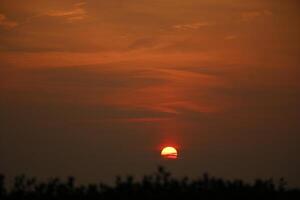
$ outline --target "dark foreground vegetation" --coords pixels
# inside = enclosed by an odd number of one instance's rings
[[[56,178],[41,183],[34,178],[28,178],[23,175],[15,178],[13,188],[8,191],[5,187],[5,180],[4,176],[0,176],[0,199],[7,200],[23,199],[42,200],[67,199],[156,199],[162,199],[166,200],[171,199],[244,199],[300,199],[300,190],[287,188],[286,182],[282,179],[277,182],[270,180],[257,180],[252,183],[246,183],[240,180],[235,180],[231,181],[213,177],[205,174],[200,178],[195,180],[191,180],[187,177],[180,179],[173,178],[169,172],[162,167],[158,167],[158,171],[151,175],[146,175],[139,181],[135,181],[133,177],[129,176],[125,178],[119,177],[116,178],[116,184],[113,186],[109,186],[102,183],[86,185],[79,185],[75,184],[75,179],[71,177],[64,181]]]

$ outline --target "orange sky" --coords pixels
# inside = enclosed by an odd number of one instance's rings
[[[195,174],[202,170],[210,170],[220,176],[251,178],[257,176],[286,176],[291,183],[300,185],[299,161],[299,131],[300,73],[300,25],[299,2],[295,0],[184,0],[49,0],[45,1],[33,0],[20,1],[14,0],[0,0],[0,116],[1,122],[0,155],[4,158],[0,170],[10,175],[23,172],[44,176],[56,174],[64,176],[69,171],[85,180],[91,179],[101,165],[105,174],[112,176],[120,172],[144,172],[159,163],[157,149],[163,143],[173,143],[181,148],[184,161],[168,167],[180,174]],[[90,162],[94,163],[89,172],[83,171],[81,167]],[[117,155],[121,149],[126,159]],[[101,174],[97,174],[97,178],[108,178]],[[61,159],[55,156],[63,151]],[[229,166],[220,168],[225,162]],[[80,163],[74,168],[74,161]],[[248,170],[248,165],[255,171]]]

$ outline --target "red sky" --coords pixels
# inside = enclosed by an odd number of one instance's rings
[[[257,177],[285,177],[293,185],[300,185],[299,133],[300,71],[300,29],[299,2],[295,0],[201,0],[110,0],[47,0],[43,1],[33,0],[22,1],[12,0],[1,0],[0,5],[0,151],[1,161],[0,172],[12,176],[23,172],[43,177],[56,175],[61,176],[73,174],[84,181],[101,179],[108,180],[117,174],[140,174],[153,170],[157,164],[164,164],[178,175],[197,175],[205,171],[224,177],[237,177],[249,179]],[[178,146],[181,159],[172,163],[161,163],[158,150],[164,143]]]

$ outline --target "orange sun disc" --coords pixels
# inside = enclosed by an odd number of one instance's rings
[[[177,150],[173,147],[167,146],[169,147],[164,147],[161,152],[161,156],[168,159],[177,159],[178,155]]]

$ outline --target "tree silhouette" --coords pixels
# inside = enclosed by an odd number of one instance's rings
[[[160,165],[154,174],[143,176],[140,181],[136,181],[133,176],[129,176],[125,177],[117,176],[114,187],[101,183],[97,184],[81,185],[76,184],[75,177],[69,177],[64,181],[57,178],[53,178],[46,181],[40,182],[35,178],[28,178],[24,175],[15,177],[12,190],[7,191],[5,187],[5,177],[0,174],[0,199],[9,200],[41,200],[72,199],[76,200],[85,199],[171,199],[246,199],[286,199],[292,197],[300,199],[300,190],[288,188],[286,181],[282,178],[277,182],[271,179],[265,180],[258,179],[252,183],[247,183],[241,180],[227,180],[211,176],[206,173],[200,178],[194,180],[184,177],[180,179],[172,177],[172,174]]]

